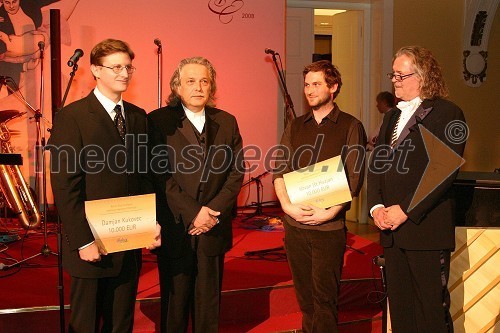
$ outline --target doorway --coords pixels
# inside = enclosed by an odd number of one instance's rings
[[[379,124],[375,107],[375,96],[381,90],[390,88],[390,82],[384,81],[382,73],[390,72],[392,53],[392,0],[373,0],[368,3],[338,3],[327,1],[288,0],[286,20],[286,76],[288,89],[298,117],[309,110],[303,92],[303,84],[302,69],[319,56],[329,56],[323,51],[330,46],[333,63],[339,67],[343,78],[343,88],[336,101],[342,110],[353,115],[362,122],[367,132]],[[347,219],[361,223],[368,223],[368,210],[366,206],[366,184],[358,198],[353,203]],[[321,11],[316,16],[314,11],[323,9],[341,11],[331,16],[331,24],[321,24],[319,18]],[[318,44],[318,53],[314,48]]]

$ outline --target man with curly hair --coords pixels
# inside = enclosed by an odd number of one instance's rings
[[[446,125],[459,121],[465,125],[464,115],[458,106],[444,98],[448,92],[438,63],[430,51],[417,45],[400,48],[393,59],[393,72],[388,74],[395,88],[395,95],[401,100],[396,107],[385,114],[378,141],[375,148],[368,175],[368,207],[376,225],[381,231],[380,240],[384,252],[392,333],[453,333],[453,325],[449,310],[450,296],[447,286],[450,266],[450,254],[455,245],[454,228],[454,203],[451,192],[451,186],[458,172],[454,172],[444,179],[421,200],[415,203],[413,199],[424,176],[429,160],[426,146],[422,132],[428,131],[458,155],[462,156],[466,142],[457,142],[446,135]],[[439,145],[438,140],[434,140],[435,145]]]

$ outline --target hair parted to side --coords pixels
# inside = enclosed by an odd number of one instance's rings
[[[391,92],[387,91],[382,91],[384,92],[380,92],[376,97],[376,100],[379,101],[385,101],[387,105],[387,106],[391,107],[391,108],[395,106],[395,97]]]
[[[326,83],[329,88],[333,87],[336,84],[338,84],[337,90],[334,93],[333,97],[336,98],[339,93],[341,89],[342,83],[341,75],[339,71],[330,61],[326,60],[321,60],[312,63],[304,68],[303,73],[303,78],[310,72],[323,72],[324,74]]]
[[[98,66],[102,65],[101,60],[105,57],[112,54],[119,53],[127,53],[132,61],[135,57],[134,53],[126,42],[120,40],[112,39],[105,39],[94,46],[91,52],[90,57],[90,64]]]
[[[420,90],[420,97],[423,99],[444,98],[448,96],[448,89],[443,77],[441,67],[431,52],[423,47],[417,46],[407,46],[399,49],[395,54],[394,59],[403,55],[409,57],[413,65],[414,70],[421,79]]]
[[[177,89],[181,84],[181,71],[184,66],[190,64],[197,64],[205,66],[208,70],[209,74],[210,86],[209,98],[207,104],[207,105],[211,107],[215,107],[216,103],[215,104],[216,99],[215,95],[217,90],[216,79],[216,71],[212,64],[211,64],[209,60],[203,57],[198,56],[196,57],[192,57],[181,60],[179,64],[173,73],[170,82],[170,88],[171,92],[166,103],[171,106],[177,106],[181,101],[180,97],[177,93]]]

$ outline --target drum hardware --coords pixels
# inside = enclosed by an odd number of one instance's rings
[[[50,9],[50,27],[51,55],[50,59],[51,67],[51,83],[52,111],[53,119],[55,119],[55,113],[61,109],[64,104],[60,102],[61,80],[60,66],[61,62],[61,40],[60,23],[61,21],[59,9]],[[37,123],[37,146],[39,137],[42,136],[41,149],[42,180],[43,184],[42,188],[43,208],[43,218],[45,223],[46,218],[46,208],[47,204],[46,195],[46,183],[44,158],[45,138],[45,132],[40,129],[40,119],[44,119],[44,124],[48,126],[50,132],[51,125],[43,116],[43,112],[35,109],[23,98],[10,87],[6,84],[9,91],[13,94],[34,112]],[[59,252],[58,259],[58,284],[57,288],[59,292],[59,315],[60,333],[65,332],[65,324],[64,289],[62,263],[62,252],[61,254],[62,242],[61,222],[59,218],[57,220],[57,247]],[[40,104],[43,109],[44,87],[44,72],[43,68],[44,58],[44,47],[39,44],[40,52]],[[44,245],[40,253],[32,257],[42,254],[47,255],[53,253],[47,245],[47,234],[46,223],[44,225]],[[17,86],[14,80],[10,78],[12,85]],[[72,78],[77,68],[74,68],[71,78]],[[39,156],[37,153],[37,166],[39,162]],[[3,269],[2,265],[0,262],[0,269]],[[69,90],[70,83],[66,89]],[[15,265],[8,265],[9,268]],[[39,171],[38,166],[35,170]],[[37,173],[37,180],[39,175]],[[33,258],[31,257],[25,260]]]
[[[43,224],[44,243],[39,253],[19,261],[11,265],[4,265],[2,269],[7,269],[19,265],[40,255],[47,256],[51,254],[58,255],[58,253],[53,252],[48,244],[47,237],[47,228],[46,213],[47,209],[46,190],[46,176],[44,152],[45,142],[45,126],[51,126],[50,122],[43,116],[43,112],[39,109],[35,109],[23,96],[15,81],[11,79],[10,83],[17,89],[13,89],[9,84],[5,84],[8,90],[34,114],[33,118],[36,124],[37,130],[35,161],[36,180],[35,181],[35,193],[40,194],[41,200],[35,201],[35,195],[24,179],[18,165],[8,167],[5,165],[0,165],[0,185],[2,192],[7,196],[12,193],[13,199],[6,199],[10,203],[27,202],[25,213],[22,210],[19,215],[20,221],[23,227],[27,229],[33,229]],[[0,140],[2,147],[2,153],[12,153],[12,149],[10,145],[10,132],[6,123],[27,113],[26,112],[20,113],[14,110],[6,110],[3,117],[7,119],[0,123]],[[40,105],[44,106],[43,51],[40,55],[41,73]],[[42,130],[41,119],[44,119],[44,125]],[[40,190],[40,176],[42,179],[42,185]],[[41,202],[42,212],[38,208]],[[9,174],[9,169],[15,170]],[[16,196],[19,191],[20,195]]]

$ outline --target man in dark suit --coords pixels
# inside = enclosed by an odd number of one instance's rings
[[[201,56],[182,60],[172,76],[170,83],[171,93],[168,106],[151,112],[148,116],[155,158],[168,155],[168,167],[153,162],[153,170],[162,175],[157,183],[157,196],[162,201],[157,204],[161,207],[158,214],[164,240],[158,256],[162,304],[162,332],[186,332],[191,308],[193,332],[218,332],[220,298],[222,282],[224,254],[232,247],[231,211],[236,202],[243,178],[242,141],[235,117],[224,111],[213,107],[216,89],[216,72],[211,63]]]
[[[138,158],[139,144],[147,142],[146,114],[144,110],[122,99],[122,94],[128,87],[135,69],[132,65],[134,54],[127,44],[119,40],[107,39],[96,45],[90,54],[91,70],[96,82],[96,87],[88,96],[69,105],[57,113],[49,145],[51,152],[51,178],[54,197],[63,226],[63,266],[71,276],[71,316],[69,326],[69,332],[96,332],[102,319],[102,332],[132,332],[135,301],[141,261],[141,250],[134,250],[107,254],[95,241],[85,215],[84,201],[149,193],[153,191],[152,183],[147,181],[147,169]],[[152,239],[150,249],[160,245],[159,228],[157,240]]]
[[[386,91],[381,91],[376,97],[376,107],[379,113],[382,115],[394,108],[396,103],[394,95],[390,92]],[[367,150],[372,151],[378,139],[380,128],[382,122],[380,122],[376,130],[371,133],[368,138],[367,146]]]
[[[456,135],[466,133],[466,126],[462,110],[452,102],[442,99],[448,94],[440,67],[432,54],[421,46],[402,47],[396,54],[393,63],[393,73],[387,74],[394,84],[395,94],[402,101],[394,108],[385,114],[377,145],[374,150],[368,176],[368,203],[375,223],[381,230],[381,244],[384,248],[391,325],[393,333],[436,333],[453,332],[453,324],[449,313],[450,297],[447,285],[449,274],[450,254],[455,245],[454,228],[454,203],[451,192],[451,186],[457,174],[458,166],[441,178],[433,179],[450,161],[441,161],[430,168],[439,168],[430,173],[425,173],[429,162],[430,151],[443,147],[460,160],[464,150],[466,136]],[[422,196],[421,184],[435,182]],[[433,137],[432,144],[425,142],[425,135]],[[460,134],[457,129],[465,131]]]

